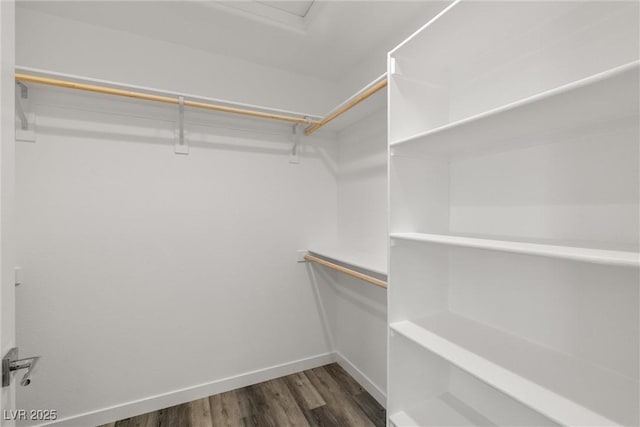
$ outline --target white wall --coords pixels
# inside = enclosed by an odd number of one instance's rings
[[[37,142],[18,144],[19,263],[24,269],[25,281],[18,294],[18,337],[23,354],[40,354],[44,357],[30,387],[19,389],[20,408],[57,408],[61,417],[70,417],[262,369],[336,351],[371,383],[381,401],[386,387],[386,291],[337,275],[328,283],[309,280],[309,269],[292,261],[298,248],[334,246],[340,233],[343,245],[372,251],[386,257],[386,118],[383,111],[341,132],[339,150],[331,133],[317,132],[299,165],[289,164],[290,126],[190,112],[187,133],[192,144],[190,156],[173,155],[174,109],[42,88],[32,90],[37,116]],[[325,113],[337,103],[338,87],[327,82],[146,38],[19,9],[17,58],[20,65],[312,113]],[[322,300],[317,299],[315,285],[321,286]],[[331,325],[332,343],[325,326]]]
[[[291,141],[290,126],[189,112],[187,130],[192,152],[187,156],[174,155],[175,113],[173,108],[34,87],[31,95],[36,106],[38,142],[17,144],[17,201],[18,263],[24,268],[24,283],[17,289],[18,339],[22,353],[43,356],[31,386],[19,388],[19,407],[57,409],[61,418],[69,417],[331,352],[315,293],[302,264],[295,263],[296,250],[317,242],[331,243],[336,237],[336,141],[320,137],[310,138],[298,165],[287,162]],[[87,419],[70,423],[84,425]]]
[[[339,146],[338,201],[338,231],[340,246],[350,252],[364,253],[376,264],[386,264],[387,240],[387,178],[386,110],[381,110],[341,131],[338,137]],[[342,274],[328,274],[321,270],[316,275],[325,293],[335,349],[344,365],[368,390],[372,395],[385,405],[386,383],[387,334],[386,329],[387,299],[386,290]]]
[[[15,343],[15,312],[14,308],[15,294],[14,277],[15,255],[15,238],[13,222],[14,214],[14,143],[14,96],[15,84],[13,76],[15,46],[15,26],[14,15],[15,5],[13,1],[1,1],[0,6],[0,156],[0,235],[1,239],[0,256],[0,351],[3,356]],[[7,411],[15,408],[15,395],[13,387],[6,387],[1,390],[0,403],[0,410]],[[8,427],[12,425],[11,421],[6,421],[2,423]]]
[[[345,98],[356,92],[364,86],[378,77],[387,71],[387,53],[398,45],[429,21],[441,11],[446,8],[452,1],[424,1],[422,7],[412,18],[409,22],[403,23],[391,36],[379,41],[375,49],[370,52],[355,66],[345,71],[337,83],[338,93],[340,97]]]
[[[386,107],[340,131],[338,135],[339,154],[338,217],[339,237],[341,246],[349,247],[379,255],[386,255],[387,245],[387,132]]]
[[[19,65],[155,88],[170,90],[232,101],[321,115],[335,106],[338,101],[337,92],[330,82],[225,56],[124,32],[108,29],[17,7],[16,36],[17,41],[16,62]]]

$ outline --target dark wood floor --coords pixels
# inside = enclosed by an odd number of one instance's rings
[[[386,412],[351,376],[335,363],[273,380],[150,413],[118,421],[101,427],[228,427],[245,426],[266,427],[299,426],[303,427],[330,426],[385,426]]]

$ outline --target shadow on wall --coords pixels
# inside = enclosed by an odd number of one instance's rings
[[[30,92],[30,105],[26,109],[36,110],[36,133],[79,139],[87,143],[94,141],[117,141],[168,146],[172,151],[177,139],[177,124],[178,114],[177,107],[135,100],[117,99],[103,95],[74,93],[48,88],[38,88]],[[284,156],[287,162],[296,138],[293,132],[293,124],[256,118],[248,118],[222,113],[187,110],[185,114],[185,137],[189,147],[198,148]],[[331,153],[332,147],[335,143],[335,135],[319,132],[309,137],[303,136],[303,128],[297,128],[299,144],[297,152],[300,159],[320,159],[328,170],[335,176],[338,169],[336,161]]]
[[[338,362],[349,372],[384,406],[386,399],[387,341],[387,293],[385,289],[352,277],[328,270],[324,267],[312,265],[308,263],[306,267],[310,283],[313,288],[319,312],[326,330],[325,334],[331,341],[331,349],[335,352]]]
[[[311,264],[312,263],[307,262],[305,267],[306,267],[310,283],[313,288],[315,301],[324,327],[324,331],[325,341],[332,350],[335,350],[335,341],[333,336],[328,313],[318,283],[316,276],[316,271]]]
[[[330,319],[332,319],[332,306],[327,312],[327,306],[323,301],[323,295],[320,289],[322,283],[326,284],[335,295],[346,300],[351,304],[368,313],[376,317],[382,318],[386,323],[387,305],[387,298],[386,289],[370,284],[358,279],[343,275],[337,272],[329,272],[326,268],[319,266],[314,266],[311,262],[306,265],[308,276],[315,292],[320,313],[323,318],[325,325],[329,330],[329,335],[332,336]],[[331,296],[324,294],[325,300]],[[340,276],[340,282],[337,281]],[[339,327],[338,324],[333,327]]]

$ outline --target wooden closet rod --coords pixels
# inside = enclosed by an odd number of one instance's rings
[[[304,259],[308,261],[317,263],[324,266],[337,271],[373,284],[386,289],[388,284],[384,281],[371,276],[369,276],[351,269],[346,268],[341,266],[311,255],[304,255]]]
[[[79,90],[103,94],[127,97],[149,101],[178,105],[179,99],[175,97],[157,95],[90,84],[81,83],[53,78],[31,75],[23,73],[15,73],[15,81],[40,84]],[[293,123],[306,124],[310,122],[304,117],[297,117],[274,113],[264,112],[227,106],[190,100],[184,100],[185,106],[222,112],[242,115],[291,122]],[[311,126],[319,124],[320,120],[310,120]]]
[[[326,115],[323,119],[316,123],[312,123],[305,131],[305,135],[309,135],[347,111],[351,109],[387,86],[388,82],[386,73],[384,74],[355,95],[339,106],[332,112]]]
[[[258,111],[252,109],[235,107],[208,102],[185,99],[184,105],[190,107],[255,117],[309,125],[304,132],[307,136],[351,109],[387,86],[387,77],[385,73],[321,119],[316,116],[311,119],[290,115],[273,112]],[[85,83],[31,74],[16,71],[14,80],[27,83],[33,83],[111,95],[170,104],[179,105],[178,94],[164,95],[159,95],[127,89],[121,89],[97,84]],[[52,74],[58,76],[58,73],[52,73],[41,70],[31,70],[27,68],[22,70],[39,73]],[[120,86],[128,86],[105,81],[104,83]],[[151,89],[147,89],[151,92],[155,91],[160,93],[164,92]],[[76,78],[76,76],[61,75],[69,77]],[[186,94],[184,98],[190,98]],[[94,80],[79,78],[83,80]]]

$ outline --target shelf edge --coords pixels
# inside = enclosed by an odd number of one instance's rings
[[[394,239],[472,248],[546,257],[598,264],[640,268],[640,253],[632,252],[585,248],[559,245],[549,245],[533,243],[496,240],[442,235],[415,233],[391,233],[390,237]]]

